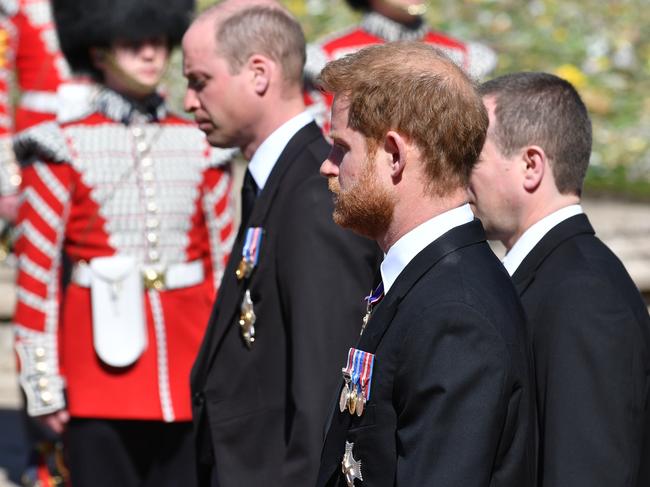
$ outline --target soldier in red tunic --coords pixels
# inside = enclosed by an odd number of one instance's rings
[[[20,181],[20,175],[11,146],[13,134],[43,121],[55,119],[59,104],[57,92],[60,85],[70,79],[69,68],[60,50],[51,11],[50,0],[0,0],[0,217],[11,220],[15,217],[16,195]],[[15,78],[15,84],[18,94],[15,110],[11,108],[11,97],[12,78]]]
[[[360,24],[332,34],[308,46],[305,73],[307,89],[306,98],[315,117],[327,132],[329,128],[329,115],[333,98],[314,87],[314,83],[326,63],[367,46],[385,42],[419,40],[432,44],[442,50],[473,77],[480,78],[492,71],[496,65],[496,54],[485,45],[474,42],[464,42],[430,28],[424,20],[423,15],[426,10],[426,0],[346,0],[352,8],[363,12],[363,17]]]
[[[14,148],[23,167],[22,202],[18,213],[15,249],[19,264],[17,284],[18,302],[14,318],[21,384],[26,394],[29,414],[38,417],[56,431],[64,430],[72,483],[76,486],[193,486],[195,477],[191,430],[189,372],[204,331],[233,237],[230,192],[231,181],[226,160],[230,153],[212,149],[194,124],[170,113],[155,89],[166,67],[170,48],[179,41],[191,14],[187,0],[166,1],[163,9],[156,0],[55,0],[55,9],[62,47],[73,69],[91,74],[101,83],[85,108],[67,120],[43,124],[21,133]],[[71,268],[69,279],[62,278],[61,269]]]

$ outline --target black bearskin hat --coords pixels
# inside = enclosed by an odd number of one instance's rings
[[[162,36],[166,37],[171,47],[179,43],[192,18],[195,5],[195,0],[53,0],[52,6],[61,48],[73,71],[93,74],[97,74],[90,57],[89,51],[91,47],[109,47],[116,40],[138,43],[137,42]]]
[[[346,0],[347,4],[354,10],[355,10],[363,12],[371,11],[373,9],[371,8],[369,0]],[[425,0],[423,0],[423,3],[425,3]]]
[[[370,10],[370,6],[368,0],[346,0],[347,3],[352,9],[360,11],[368,11]]]

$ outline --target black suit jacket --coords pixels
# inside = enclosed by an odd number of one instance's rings
[[[281,486],[311,485],[315,482],[323,438],[323,428],[329,409],[329,400],[338,378],[330,373],[345,357],[350,343],[359,331],[364,310],[363,296],[368,293],[381,254],[375,244],[338,227],[332,220],[333,200],[325,179],[319,175],[319,166],[327,155],[329,147],[317,126],[313,122],[302,129],[290,140],[273,169],[253,209],[247,226],[264,228],[259,264],[249,280],[238,282],[234,272],[240,260],[245,229],[240,229],[202,345],[192,371],[193,414],[202,483],[207,486],[213,465],[220,487]],[[256,340],[251,349],[246,348],[237,322],[245,289],[250,289],[256,315]]]
[[[406,267],[375,311],[356,347],[375,355],[370,399],[361,417],[334,409],[321,460],[318,486],[346,486],[340,467],[346,442],[354,442],[353,455],[355,460],[360,460],[363,482],[356,481],[357,486],[524,487],[531,486],[534,479],[534,416],[530,361],[526,348],[524,314],[509,277],[488,246],[480,222],[476,220],[451,230],[424,249]],[[341,363],[331,374],[340,376]]]
[[[530,323],[536,370],[540,436],[539,487],[646,487],[650,485],[650,323],[647,310],[637,289],[617,257],[597,238],[586,216],[581,214],[567,219],[548,232],[523,261],[513,276]]]

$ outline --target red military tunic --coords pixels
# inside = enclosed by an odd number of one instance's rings
[[[15,191],[20,180],[13,162],[10,138],[14,133],[46,120],[52,120],[56,117],[57,105],[57,90],[60,84],[70,78],[70,70],[60,50],[49,0],[0,0],[0,194],[9,194]],[[13,116],[11,106],[11,80],[14,75],[19,95],[18,102]]]
[[[166,112],[162,104],[139,109],[114,92],[102,89],[93,100],[92,112],[68,123],[39,125],[21,134],[16,147],[18,156],[27,162],[23,172],[23,199],[18,216],[15,248],[19,264],[17,283],[18,301],[14,319],[21,382],[28,399],[28,410],[31,415],[45,414],[67,406],[72,416],[170,421],[191,420],[189,374],[204,331],[233,238],[230,190],[231,182],[226,151],[214,151],[193,124]],[[101,361],[93,345],[90,289],[74,278],[80,265],[96,257],[115,255],[134,256],[141,269],[188,267],[189,263],[202,263],[203,277],[198,284],[172,289],[145,289],[147,347],[135,363],[126,367],[112,367]],[[72,280],[64,291],[61,287],[62,254],[73,263]]]
[[[315,81],[323,67],[329,62],[368,46],[393,41],[421,40],[442,50],[473,77],[480,78],[492,71],[496,64],[496,57],[493,51],[483,44],[472,42],[463,42],[439,32],[434,32],[424,22],[415,28],[407,27],[375,12],[366,13],[359,25],[331,34],[307,47],[307,60],[305,68],[305,74],[308,81]],[[332,97],[310,88],[306,94],[306,100],[318,123],[328,131]]]

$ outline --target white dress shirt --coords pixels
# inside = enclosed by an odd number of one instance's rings
[[[472,221],[474,216],[468,203],[440,214],[421,224],[401,237],[388,251],[381,265],[381,272],[384,292],[386,295],[394,282],[410,261],[426,247],[445,233],[454,228]]]
[[[550,230],[563,221],[573,216],[583,213],[581,205],[575,204],[560,209],[548,215],[537,222],[527,229],[503,258],[502,262],[511,277],[517,269],[525,258],[539,242]]]
[[[264,187],[272,170],[284,149],[293,136],[302,128],[314,120],[310,112],[304,111],[287,121],[268,136],[255,152],[249,163],[248,168],[252,175],[258,187],[258,191],[261,191]]]

